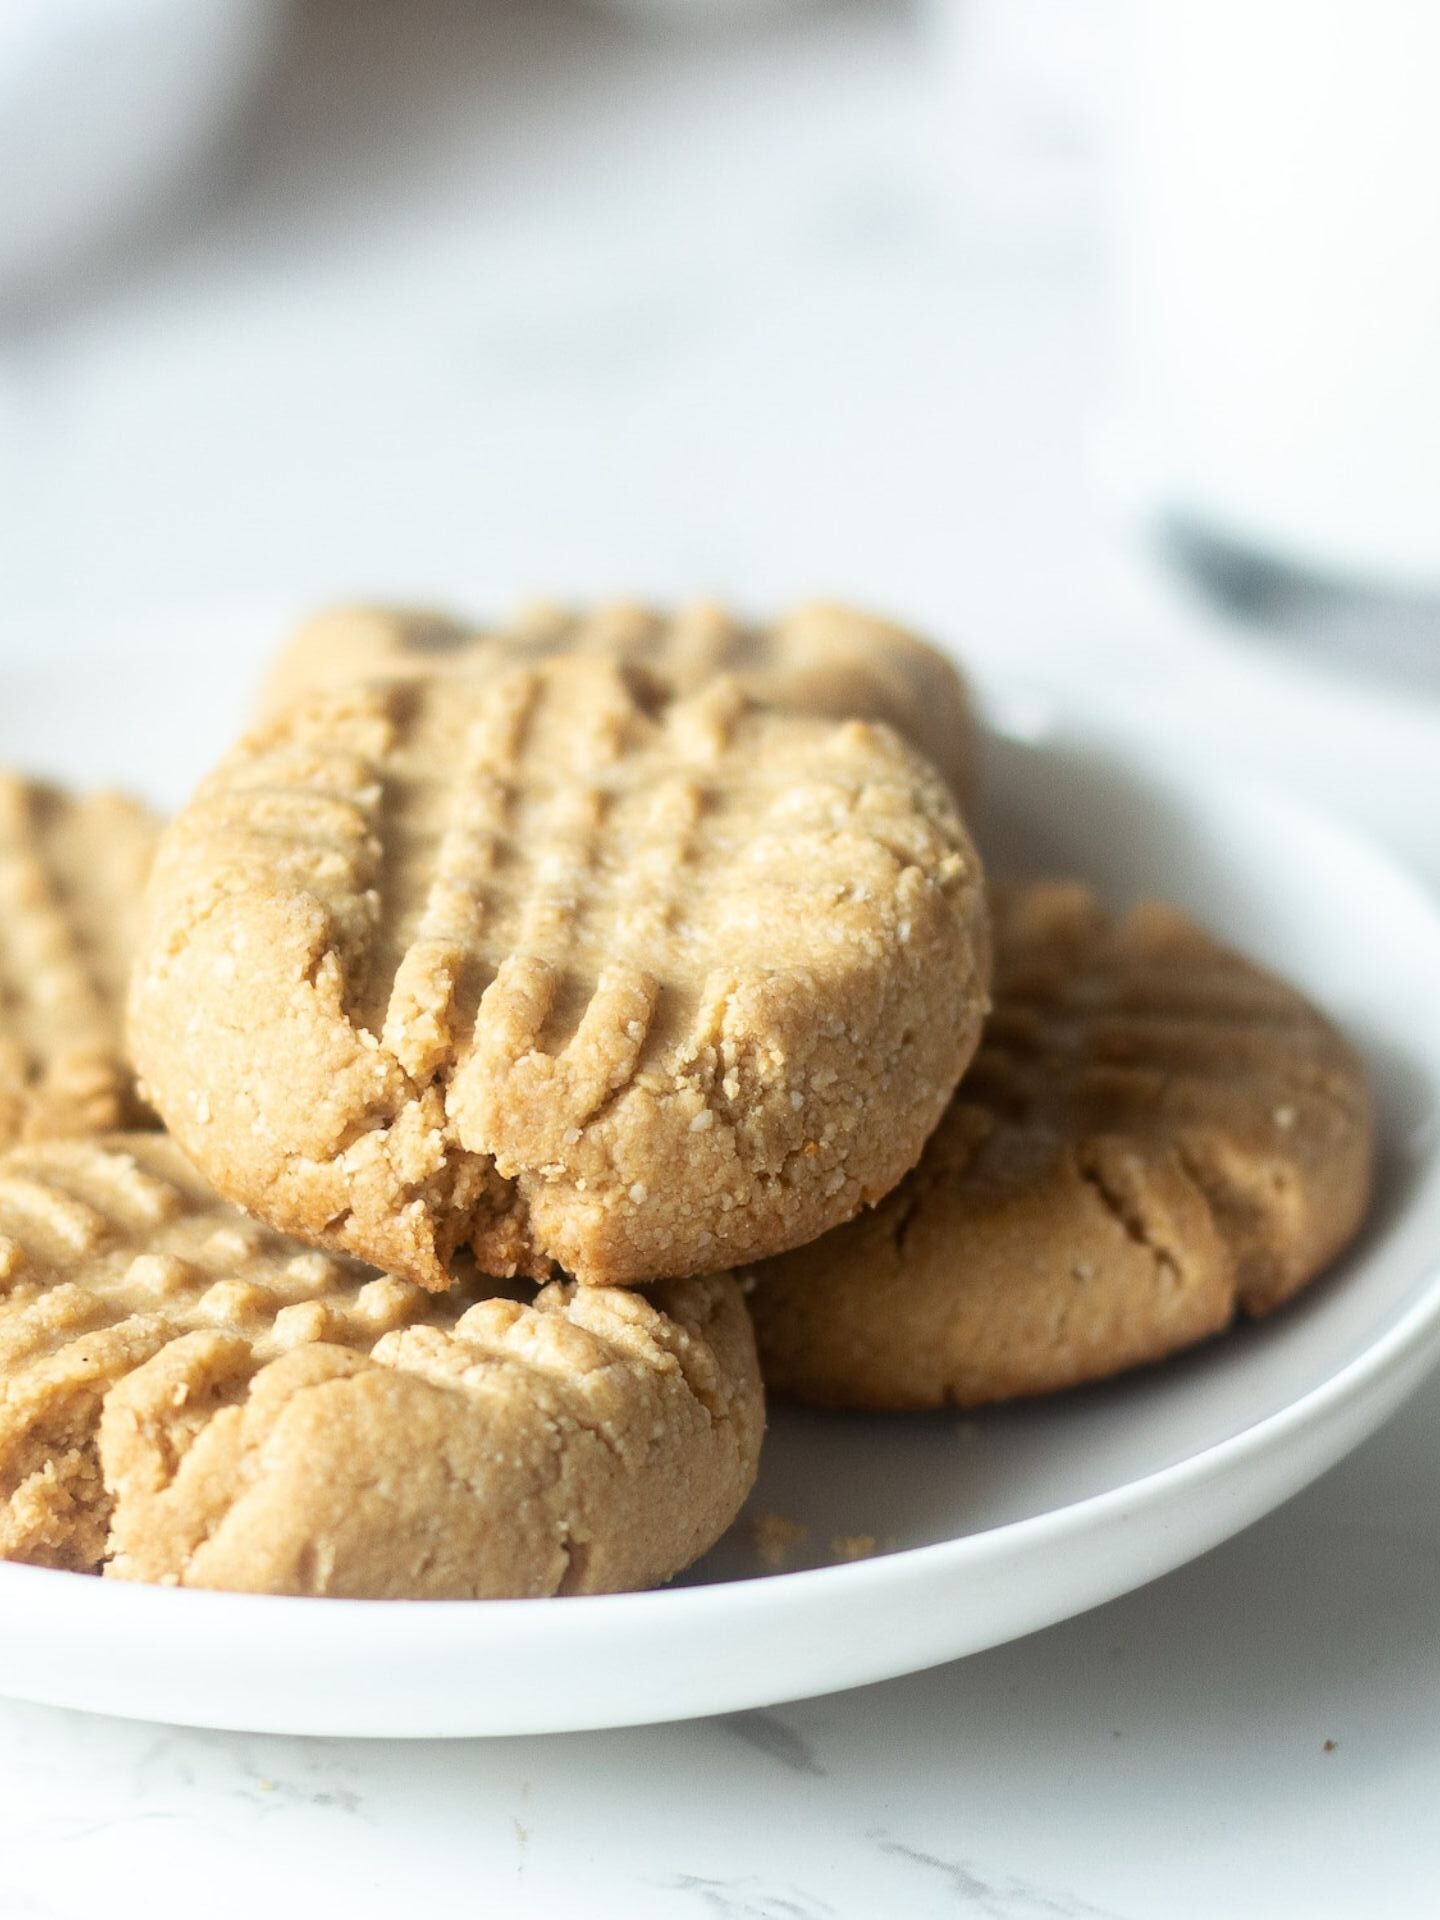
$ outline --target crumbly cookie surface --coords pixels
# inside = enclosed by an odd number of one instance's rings
[[[386,607],[343,607],[318,616],[296,633],[276,661],[263,695],[264,712],[272,716],[314,690],[393,675],[486,670],[496,663],[525,665],[566,652],[613,661],[652,673],[678,695],[694,694],[719,674],[731,674],[760,702],[780,709],[824,717],[886,722],[925,754],[942,773],[962,806],[972,803],[977,785],[978,729],[964,680],[945,654],[900,627],[854,609],[826,603],[805,603],[766,626],[744,623],[717,605],[699,602],[669,614],[631,602],[613,602],[585,611],[545,604],[530,606],[505,628],[477,630],[443,614]]]
[[[764,1404],[749,1323],[735,1282],[726,1275],[662,1285],[648,1294],[550,1285],[527,1301],[475,1280],[439,1300],[416,1286],[278,1236],[219,1201],[166,1137],[154,1133],[20,1147],[0,1156],[0,1556],[123,1579],[259,1592],[405,1598],[488,1597],[611,1591],[655,1585],[690,1563],[727,1527],[754,1481]]]
[[[988,916],[976,857],[939,777],[888,729],[757,709],[726,679],[686,701],[640,687],[607,661],[568,658],[492,674],[395,682],[316,695],[241,744],[166,834],[157,860],[131,998],[130,1041],[148,1093],[184,1149],[220,1192],[276,1226],[443,1290],[452,1253],[468,1244],[485,1272],[618,1285],[713,1270],[800,1244],[880,1198],[913,1166],[976,1043],[988,989]]]
[[[144,885],[161,822],[138,802],[110,792],[79,798],[47,784],[0,772],[0,1148],[20,1140],[92,1134],[143,1119],[121,1045],[125,989]]]
[[[1355,1233],[1369,1202],[1374,1124],[1364,1069],[1334,1029],[1292,989],[1222,947],[1172,909],[1148,903],[1115,922],[1081,885],[1042,884],[997,894],[995,1008],[977,1057],[915,1172],[873,1213],[755,1272],[750,1300],[768,1384],[814,1404],[885,1408],[977,1404],[1066,1387],[1164,1356],[1225,1327],[1236,1313],[1266,1314],[1323,1268]]]

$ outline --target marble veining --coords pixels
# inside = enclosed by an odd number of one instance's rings
[[[679,1893],[690,1895],[699,1903],[700,1910],[718,1920],[834,1920],[836,1909],[792,1886],[782,1889],[768,1888],[755,1878],[722,1881],[681,1874],[663,1884]]]
[[[1110,1908],[1101,1908],[1070,1894],[1044,1890],[1015,1876],[984,1873],[969,1859],[945,1858],[897,1840],[880,1828],[868,1835],[882,1853],[937,1873],[947,1883],[962,1911],[993,1920],[1126,1920]]]

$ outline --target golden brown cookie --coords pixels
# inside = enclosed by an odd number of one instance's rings
[[[55,787],[0,772],[0,1149],[18,1140],[86,1135],[142,1120],[122,1048],[123,1003],[143,887],[161,826],[139,802],[112,793],[76,798]]]
[[[728,680],[687,701],[643,697],[610,662],[568,658],[485,676],[421,679],[316,695],[240,745],[168,831],[157,860],[131,1000],[131,1045],[150,1097],[183,1147],[221,1193],[278,1227],[442,1289],[452,1253],[468,1244],[485,1272],[546,1278],[557,1266],[585,1283],[626,1284],[729,1266],[801,1243],[883,1196],[915,1162],[976,1043],[988,989],[988,916],[975,853],[937,775],[887,729],[754,708]]]
[[[1326,1265],[1358,1230],[1371,1190],[1374,1121],[1364,1069],[1336,1031],[1293,989],[1220,946],[1172,908],[1148,903],[1113,921],[1084,886],[1049,883],[997,896],[995,1009],[977,1057],[918,1167],[879,1208],[818,1242],[757,1269],[750,1298],[768,1385],[815,1404],[877,1408],[980,1404],[1091,1381],[1170,1353],[1225,1327],[1237,1310],[1259,1316],[1281,1303]]]
[[[118,1578],[259,1592],[406,1598],[493,1597],[622,1590],[660,1583],[694,1559],[729,1525],[755,1478],[764,1404],[749,1324],[735,1281],[724,1275],[634,1292],[553,1285],[523,1299],[474,1281],[438,1300],[415,1286],[284,1239],[217,1200],[165,1136],[150,1134],[20,1147],[0,1157],[0,1556]]]
[[[797,607],[769,626],[746,625],[715,604],[697,603],[669,615],[635,603],[615,602],[583,612],[544,604],[532,606],[505,628],[477,630],[445,615],[421,610],[361,606],[335,609],[310,620],[281,651],[263,694],[263,711],[271,717],[310,692],[364,680],[422,673],[488,670],[495,664],[529,664],[563,653],[577,653],[648,671],[679,696],[696,693],[719,674],[732,674],[756,700],[779,709],[837,719],[883,720],[923,752],[943,774],[963,807],[975,799],[979,733],[964,681],[947,656],[903,629],[853,609],[817,602]]]

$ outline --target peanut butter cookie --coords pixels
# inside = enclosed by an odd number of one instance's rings
[[[753,705],[729,679],[678,700],[602,660],[566,657],[505,671],[415,679],[316,694],[240,745],[162,840],[131,997],[131,1044],[148,1093],[181,1145],[221,1193],[275,1226],[443,1290],[453,1252],[469,1245],[484,1272],[622,1285],[716,1269],[797,1246],[881,1198],[916,1161],[976,1043],[988,991],[988,917],[977,859],[941,780],[887,728],[773,712]]]
[[[778,709],[831,718],[884,721],[922,751],[943,774],[963,807],[975,798],[979,735],[965,683],[947,656],[903,629],[853,609],[817,602],[797,607],[769,626],[746,625],[716,605],[697,602],[670,615],[633,603],[615,602],[583,612],[549,605],[530,606],[508,627],[478,631],[442,614],[383,607],[338,608],[307,622],[280,654],[264,692],[264,712],[272,716],[313,690],[364,680],[421,673],[489,670],[496,664],[529,664],[563,653],[585,654],[651,673],[677,695],[696,693],[719,674],[732,674],[756,700]]]
[[[121,1052],[124,994],[143,889],[161,822],[134,800],[113,793],[76,798],[52,786],[0,773],[0,1149],[18,1140],[85,1135],[142,1120],[131,1075]]]
[[[1287,1299],[1340,1251],[1362,1222],[1372,1185],[1373,1115],[1363,1067],[1330,1025],[1291,988],[1224,949],[1170,907],[1150,903],[1113,922],[1081,885],[1022,887],[996,897],[996,1006],[977,1058],[918,1167],[876,1212],[755,1271],[750,1298],[767,1382],[776,1389],[816,1404],[875,1408],[981,1404],[1097,1379],[1170,1353],[1225,1328],[1237,1311],[1263,1315]]]
[[[729,1276],[683,1281],[638,1293],[557,1285],[509,1294],[473,1280],[438,1300],[415,1286],[277,1236],[217,1200],[166,1137],[154,1133],[17,1148],[0,1157],[0,1556],[125,1579],[256,1592],[402,1598],[493,1597],[622,1590],[660,1583],[699,1555],[730,1523],[753,1481],[763,1426],[763,1402],[748,1316]]]

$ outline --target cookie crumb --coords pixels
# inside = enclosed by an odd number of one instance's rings
[[[1338,1743],[1332,1738],[1328,1738],[1323,1741],[1322,1751],[1328,1754],[1337,1750]]]
[[[751,1539],[758,1559],[766,1566],[775,1570],[783,1569],[787,1565],[791,1552],[808,1536],[808,1527],[788,1517],[775,1513],[765,1512],[755,1515],[750,1524]]]
[[[875,1536],[867,1534],[833,1536],[830,1542],[831,1558],[838,1563],[852,1562],[872,1557],[878,1548]]]

